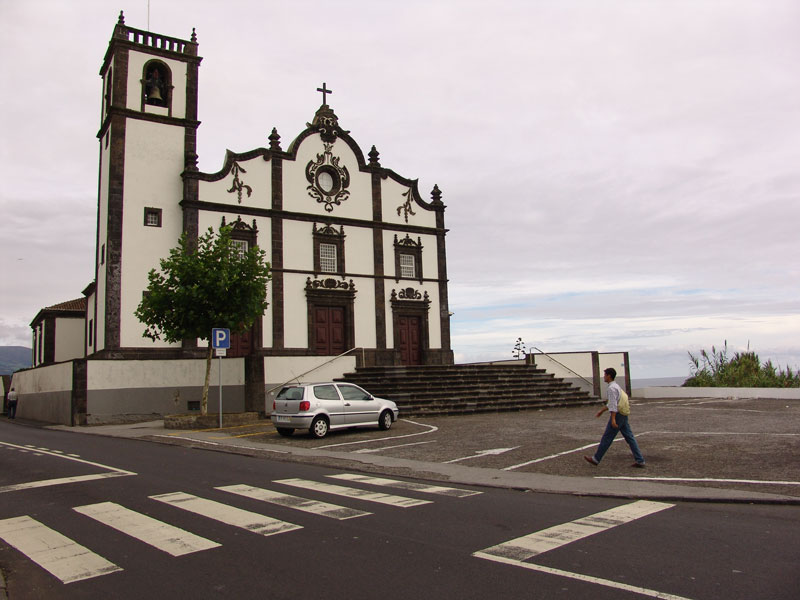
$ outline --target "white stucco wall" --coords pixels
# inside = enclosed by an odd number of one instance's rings
[[[362,275],[373,275],[375,270],[374,265],[373,239],[372,229],[363,227],[349,227],[345,226],[345,264],[347,272]],[[362,285],[357,288],[360,290],[365,286]]]
[[[312,271],[314,266],[313,247],[313,240],[312,233],[314,224],[310,222],[283,220],[283,231],[284,251],[283,255],[284,265],[285,269],[295,269]]]
[[[284,273],[284,343],[286,348],[308,348],[308,306],[305,291],[305,286],[308,275],[304,274]]]
[[[12,378],[12,383],[19,395],[17,414],[18,418],[36,420],[46,422],[65,424],[71,424],[72,361],[16,372]]]
[[[240,203],[239,195],[236,190],[232,191],[234,178],[233,170],[222,179],[218,181],[199,181],[199,199],[204,202],[210,202],[246,207],[255,207],[267,209],[272,207],[272,165],[270,161],[265,161],[263,157],[259,156],[246,161],[237,161],[238,166],[245,171],[240,171],[238,175],[239,182],[251,188],[251,193],[248,197],[247,189],[243,187]]]
[[[436,212],[424,209],[412,198],[410,207],[414,214],[401,209],[398,215],[398,211],[407,201],[410,188],[389,178],[381,181],[382,214],[383,220],[389,223],[405,224],[419,226],[436,227]],[[423,196],[426,201],[431,200]]]
[[[345,218],[372,219],[372,205],[371,174],[359,172],[357,159],[348,145],[339,139],[332,146],[332,156],[340,158],[339,165],[347,168],[350,178],[349,197],[339,205],[334,205],[331,212],[325,211],[325,205],[309,195],[307,188],[309,184],[305,176],[305,170],[308,163],[317,159],[317,154],[323,154],[324,150],[323,142],[317,133],[303,140],[297,151],[296,161],[283,161],[283,181],[284,185],[283,202],[283,210]]]
[[[134,389],[164,387],[202,386],[204,382],[206,364],[204,359],[163,361],[151,360],[144,361],[122,360],[87,361],[87,389],[92,390]],[[222,385],[244,385],[244,374],[240,359],[222,359]],[[212,359],[211,384],[216,386],[219,379],[219,359]]]
[[[150,269],[159,268],[159,259],[168,255],[170,249],[176,246],[183,227],[182,208],[178,205],[183,195],[183,185],[180,174],[183,170],[184,128],[128,119],[126,133],[122,251],[121,346],[128,347],[166,346],[165,342],[154,342],[142,337],[144,325],[133,315],[148,284],[147,275]],[[144,226],[144,207],[160,208],[162,212],[162,227]]]
[[[156,59],[167,65],[171,71],[171,83],[174,87],[172,91],[172,111],[171,116],[177,118],[186,118],[186,98],[187,64],[182,62],[150,54],[146,54],[135,50],[130,50],[129,55],[127,89],[127,108],[137,111],[141,110],[142,81],[144,77],[143,69],[145,64],[152,59]],[[157,107],[147,107],[152,109]]]
[[[83,318],[56,318],[56,327],[55,362],[60,362],[84,357],[85,321]]]
[[[95,294],[97,310],[95,324],[97,329],[95,350],[102,350],[105,345],[105,320],[107,249],[108,190],[109,183],[110,153],[110,147],[105,147],[105,136],[100,142],[100,179],[98,211],[98,224],[96,252],[95,258],[97,267],[96,290]]]
[[[617,373],[617,379],[624,379],[625,375],[625,354],[620,352],[618,353],[599,353],[599,368],[601,376],[606,368],[614,368]]]
[[[357,291],[354,303],[354,322],[355,336],[354,343],[355,347],[375,348],[377,344],[376,327],[375,294],[374,283],[372,279],[354,279],[354,284]]]

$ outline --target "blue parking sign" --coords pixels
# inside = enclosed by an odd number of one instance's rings
[[[230,329],[226,328],[212,328],[212,348],[217,349],[226,349],[230,348]]]

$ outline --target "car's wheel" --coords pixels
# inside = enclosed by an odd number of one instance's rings
[[[391,428],[393,421],[392,412],[387,410],[380,414],[379,423],[379,428],[382,430],[387,430]]]
[[[329,424],[327,420],[324,416],[317,416],[312,422],[311,426],[309,431],[312,436],[316,438],[322,438],[326,436],[329,430]]]
[[[279,435],[286,437],[292,436],[294,429],[292,428],[285,428],[280,427],[276,428]]]

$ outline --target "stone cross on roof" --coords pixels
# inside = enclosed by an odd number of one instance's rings
[[[323,97],[323,105],[327,105],[326,96],[328,94],[333,94],[332,90],[330,90],[326,89],[326,84],[324,81],[322,88],[317,88],[317,91],[322,93]]]

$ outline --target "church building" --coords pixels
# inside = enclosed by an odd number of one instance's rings
[[[416,182],[383,166],[375,145],[365,154],[330,107],[327,84],[321,86],[322,103],[305,128],[286,146],[275,129],[266,137],[265,146],[242,153],[226,152],[220,170],[209,174],[198,170],[197,142],[200,57],[195,32],[188,41],[131,28],[121,13],[100,70],[102,93],[99,136],[99,189],[94,280],[85,290],[85,348],[78,360],[93,361],[165,361],[196,360],[205,354],[206,340],[184,340],[182,344],[157,343],[142,336],[145,327],[134,313],[148,285],[148,274],[174,248],[183,232],[195,238],[209,229],[231,224],[235,242],[245,248],[255,245],[265,250],[271,266],[267,310],[250,331],[234,337],[225,361],[241,360],[241,410],[262,410],[266,388],[350,351],[349,367],[379,365],[452,365],[450,338],[444,215],[445,206],[437,186],[423,199]],[[92,375],[84,375],[87,400],[91,404]],[[162,412],[161,404],[151,403],[143,412]],[[58,338],[43,342],[56,348],[50,356],[58,356]]]

